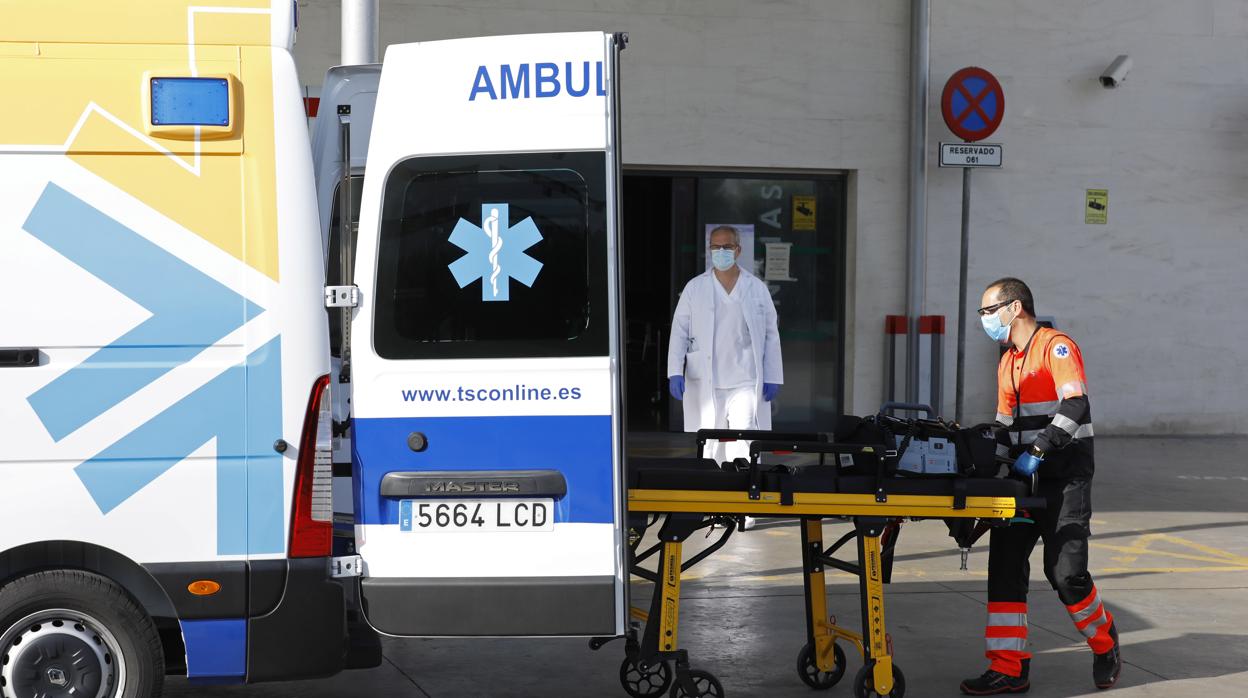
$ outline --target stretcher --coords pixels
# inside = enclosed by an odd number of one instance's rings
[[[691,668],[688,653],[679,646],[680,574],[726,545],[740,516],[799,518],[806,619],[806,642],[797,655],[800,680],[815,689],[829,689],[840,681],[848,664],[840,643],[854,644],[864,661],[854,680],[855,695],[901,698],[905,691],[904,675],[893,660],[892,641],[886,629],[884,584],[890,581],[894,548],[904,519],[971,519],[1005,524],[1023,510],[1043,507],[1043,500],[1031,497],[1029,484],[1012,479],[891,477],[885,474],[884,459],[894,455],[887,446],[833,444],[816,435],[706,430],[698,433],[698,454],[707,439],[753,439],[749,459],[721,465],[703,458],[629,459],[627,478],[632,572],[656,584],[648,611],[632,608],[633,626],[626,638],[625,658],[620,671],[621,684],[634,698],[653,698],[667,691],[672,698],[722,698],[724,686],[709,672]],[[859,581],[862,633],[839,627],[827,609],[825,571],[828,566],[855,575]],[[686,561],[682,546],[694,532],[722,525],[720,538]],[[766,466],[759,463],[761,454],[817,454],[818,464],[803,466]],[[873,474],[850,474],[824,460],[844,455],[881,464]],[[849,520],[853,529],[825,548],[822,528],[825,519]],[[658,524],[658,544],[638,552],[642,533]],[[856,544],[856,561],[841,560],[836,554],[852,541]],[[652,573],[638,564],[658,553],[658,570]],[[607,638],[591,640],[591,648],[600,648]]]

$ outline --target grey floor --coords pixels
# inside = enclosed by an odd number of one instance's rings
[[[1248,696],[1248,445],[1248,439],[1144,439],[1098,437],[1091,569],[1119,625],[1126,666],[1114,696]],[[687,574],[682,606],[680,643],[690,651],[694,666],[714,672],[731,696],[814,696],[795,675],[795,657],[805,638],[796,522],[776,519],[735,537],[726,548]],[[237,687],[194,688],[181,679],[169,679],[167,695],[230,698],[364,696],[446,697],[451,696],[626,696],[617,683],[623,646],[616,642],[595,653],[581,640],[386,640],[384,665],[373,670],[348,672],[327,680]],[[899,542],[893,583],[886,588],[888,626],[894,640],[896,660],[906,674],[908,696],[954,696],[960,678],[981,673],[986,547],[975,548],[967,572],[958,571],[958,554],[941,523],[928,521],[907,523]],[[1036,550],[1031,598],[1032,696],[1049,698],[1097,694],[1090,676],[1091,655],[1042,575]],[[829,607],[841,623],[855,629],[858,623],[857,583],[848,575],[830,574]],[[633,440],[633,451],[656,456],[670,451],[671,439],[649,437]],[[650,586],[639,581],[633,586],[634,604],[649,598]],[[823,695],[852,696],[849,677]],[[827,537],[846,530],[843,525],[827,524]],[[861,660],[850,652],[850,672],[856,671]]]

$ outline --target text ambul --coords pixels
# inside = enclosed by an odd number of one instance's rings
[[[568,61],[563,63],[545,62],[497,66],[495,72],[491,73],[492,66],[478,66],[468,101],[474,101],[480,96],[491,100],[506,99],[550,98],[565,94],[574,97],[584,97],[591,91],[591,72],[595,96],[606,96],[602,62],[581,61],[577,62]]]

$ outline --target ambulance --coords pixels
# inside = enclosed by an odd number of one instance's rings
[[[324,676],[353,665],[354,629],[397,635],[611,635],[623,632],[625,604],[620,470],[618,221],[617,38],[601,33],[461,40],[392,47],[382,67],[362,173],[349,157],[338,179],[364,176],[358,193],[319,181],[291,50],[297,27],[297,5],[284,0],[32,2],[0,1],[0,83],[8,105],[0,114],[0,660],[0,696],[159,696],[166,674],[183,674],[196,683],[241,683]],[[361,213],[333,252],[318,215],[318,185]],[[352,550],[334,555],[332,473],[346,469]]]
[[[618,256],[618,91],[613,89],[624,35],[587,32],[452,40],[390,46],[383,65],[334,69],[324,83],[313,139],[329,270],[335,391],[338,432],[350,446],[348,459],[338,447],[335,468],[349,479],[350,498],[336,497],[336,509],[350,511],[351,537],[360,559],[358,589],[366,622],[382,633],[399,636],[620,635],[624,628],[626,580],[623,539],[621,341],[622,293]]]

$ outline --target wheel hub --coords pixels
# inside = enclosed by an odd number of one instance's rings
[[[106,698],[115,694],[124,676],[123,663],[115,641],[99,622],[75,611],[51,610],[33,614],[12,625],[0,635],[0,698]]]
[[[58,687],[63,687],[69,684],[69,680],[65,672],[59,667],[53,667],[47,668],[46,673],[47,681],[52,685]]]

